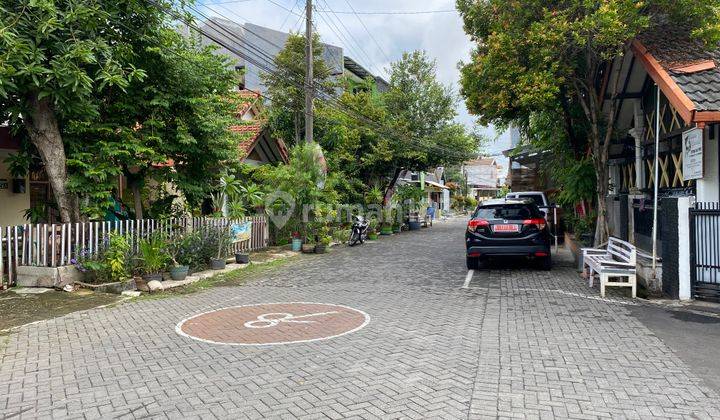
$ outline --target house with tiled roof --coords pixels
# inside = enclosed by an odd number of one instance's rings
[[[701,254],[707,242],[720,241],[720,229],[703,227],[720,219],[720,211],[701,212],[694,202],[708,202],[715,207],[720,200],[720,172],[718,143],[720,122],[720,46],[706,46],[683,28],[675,26],[656,28],[636,38],[625,55],[608,64],[603,79],[598,81],[598,89],[606,110],[612,101],[616,102],[616,137],[610,145],[609,170],[611,192],[608,199],[610,234],[635,243],[639,251],[639,275],[645,278],[647,287],[677,298],[720,296],[720,252]],[[656,271],[645,270],[652,266],[653,226],[656,222]],[[656,192],[658,205],[654,205]]]
[[[236,124],[230,126],[230,130],[238,134],[239,140],[238,146],[240,159],[245,163],[255,166],[270,163],[288,163],[288,149],[282,139],[273,138],[262,114],[263,100],[261,93],[247,89],[243,89],[233,93],[232,98],[237,104],[237,110],[235,116],[238,120]]]

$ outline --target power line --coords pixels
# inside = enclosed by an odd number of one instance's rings
[[[318,97],[331,105],[329,106],[360,123],[370,124],[376,128],[380,134],[385,134],[398,140],[397,134],[393,132],[386,126],[364,115],[340,102],[335,98],[321,91],[316,91]],[[273,73],[273,70],[267,68],[261,63],[241,52],[231,45],[227,45],[205,31],[193,24],[181,15],[175,12],[174,16],[170,14],[173,10],[169,10],[153,0],[148,1],[154,5],[174,19],[179,19],[185,23],[188,27],[205,36],[217,44],[263,69]],[[407,136],[403,138],[411,145],[414,145],[428,151],[435,150],[433,151],[445,152],[451,155],[458,152],[438,145],[428,144],[424,140]],[[208,17],[196,9],[191,6],[186,6],[201,16],[208,22]],[[221,27],[221,29],[232,37],[239,41],[237,34],[235,34],[225,28]],[[273,100],[269,95],[261,95],[263,98]],[[464,157],[464,155],[455,154],[457,158]],[[302,87],[304,86],[301,82],[297,87]]]
[[[305,16],[302,14],[277,3],[273,0],[267,0],[272,4],[288,12],[288,16],[293,15],[299,16],[298,20],[295,26],[298,26]],[[271,45],[272,45],[279,49],[285,48],[271,41],[254,31],[244,26],[243,28],[247,31]],[[321,19],[327,24],[329,28],[338,38],[342,42],[343,38],[347,44],[348,42],[348,50],[355,48],[345,37],[341,37],[332,27],[322,15],[320,15]],[[233,10],[220,4],[219,7],[236,17],[248,23],[248,20]],[[213,4],[211,5],[204,5],[202,6],[218,15],[223,15],[219,11],[211,6],[215,6],[219,4]],[[366,52],[360,47],[361,51],[364,53],[364,57],[369,63],[373,61]],[[263,51],[262,54],[272,62],[274,62],[274,57],[267,54]],[[319,33],[317,26],[313,24],[313,29]],[[378,72],[379,67],[375,66],[375,71],[382,74],[382,71]],[[356,45],[361,45],[356,39],[355,41]],[[334,28],[338,28],[336,24]],[[337,30],[340,31],[339,27]]]
[[[452,13],[456,13],[457,9],[427,10],[400,10],[384,11],[380,10],[376,11],[331,10],[328,5],[328,8],[324,10],[317,10],[319,11],[328,13],[347,14],[374,15],[414,15],[429,14]],[[228,0],[223,2],[212,3],[212,5],[245,3],[254,0]]]
[[[347,50],[355,49],[357,53],[359,50],[358,56],[362,56],[369,64],[373,61],[364,49],[363,49],[361,44],[356,40],[342,22],[342,20],[338,20],[345,30],[347,34],[353,42],[352,42],[344,35],[342,30],[337,25],[330,15],[327,15],[327,20],[324,14],[318,13],[318,15],[328,26],[331,31],[337,36],[339,41],[347,44]],[[355,46],[352,45],[354,41]]]
[[[229,0],[231,1],[226,1],[211,3],[208,5],[216,5],[233,4],[249,2],[254,0]],[[207,5],[207,3],[200,3],[200,5]]]
[[[446,10],[435,10],[413,11],[356,11],[352,10],[348,11],[330,10],[321,10],[324,12],[330,12],[340,14],[348,14],[371,15],[416,15],[427,14],[450,13],[454,13],[457,11],[454,9],[448,9]]]
[[[317,98],[329,103],[331,107],[349,117],[360,123],[364,122],[371,124],[382,133],[400,140],[395,133],[389,131],[388,127],[359,113],[355,110],[338,101],[338,99],[316,88],[315,91]],[[411,137],[405,137],[405,140],[412,145],[427,151],[447,152],[451,155],[456,151],[437,145],[431,144],[427,144],[425,139],[419,139]],[[200,28],[194,28],[199,32],[204,34],[210,39],[234,53],[259,67],[269,73],[275,74],[275,71],[248,57],[244,57],[242,53],[204,33]],[[239,41],[241,40],[236,34],[219,25],[221,29],[232,37]],[[203,14],[192,7],[188,6],[191,9],[195,11],[208,22],[208,18]],[[304,88],[304,83],[292,83],[299,88]],[[258,49],[249,42],[245,42],[252,48],[256,50]],[[257,36],[262,39],[266,39],[259,35]],[[266,53],[262,55],[269,57]],[[266,95],[267,98],[273,99]]]
[[[392,61],[388,55],[382,47],[377,41],[372,33],[365,24],[348,0],[345,0],[345,3],[349,6],[353,13],[356,17],[375,44],[385,57],[388,63]]]
[[[286,16],[282,23],[280,27],[280,31],[282,31],[285,25],[292,13],[298,5],[300,1],[301,0],[296,0],[292,7]]]

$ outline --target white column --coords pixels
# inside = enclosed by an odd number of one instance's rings
[[[697,201],[702,202],[716,202],[720,201],[720,169],[718,159],[718,141],[709,139],[709,133],[710,129],[715,130],[715,138],[718,139],[718,130],[720,126],[707,127],[704,131],[703,154],[703,162],[704,166],[703,173],[703,178],[697,180],[696,195],[697,193]]]
[[[679,300],[689,300],[691,296],[690,261],[690,242],[688,238],[690,237],[689,214],[689,210],[693,203],[692,197],[681,197],[677,199],[678,211],[678,266],[679,296]]]
[[[642,144],[645,134],[645,123],[643,110],[640,100],[635,100],[633,104],[634,106],[634,129],[629,130],[629,134],[635,139],[635,181],[636,191],[633,193],[639,193],[639,190],[645,187],[644,164],[642,156]]]

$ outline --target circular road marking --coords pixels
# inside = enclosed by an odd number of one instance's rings
[[[175,329],[179,335],[207,343],[240,346],[255,346],[300,343],[330,339],[357,331],[369,324],[370,318],[366,312],[343,305],[305,302],[288,302],[286,303],[266,303],[228,307],[202,313],[185,319],[178,323]]]

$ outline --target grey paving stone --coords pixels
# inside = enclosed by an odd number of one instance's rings
[[[577,276],[571,263],[560,260],[550,273],[519,264],[478,270],[468,289],[461,289],[465,277],[462,221],[449,221],[418,232],[408,232],[355,248],[335,248],[326,256],[303,256],[256,276],[241,287],[217,287],[198,294],[129,304],[77,313],[20,328],[0,342],[0,417],[19,415],[23,418],[140,418],[396,418],[646,418],[652,416],[675,418],[712,418],[720,416],[719,397],[692,374],[672,350],[632,315],[623,293],[614,293],[604,301]],[[355,333],[324,341],[269,347],[235,347],[208,344],[177,335],[174,328],[181,319],[213,309],[246,304],[296,301],[343,304],[368,312],[372,322]]]

